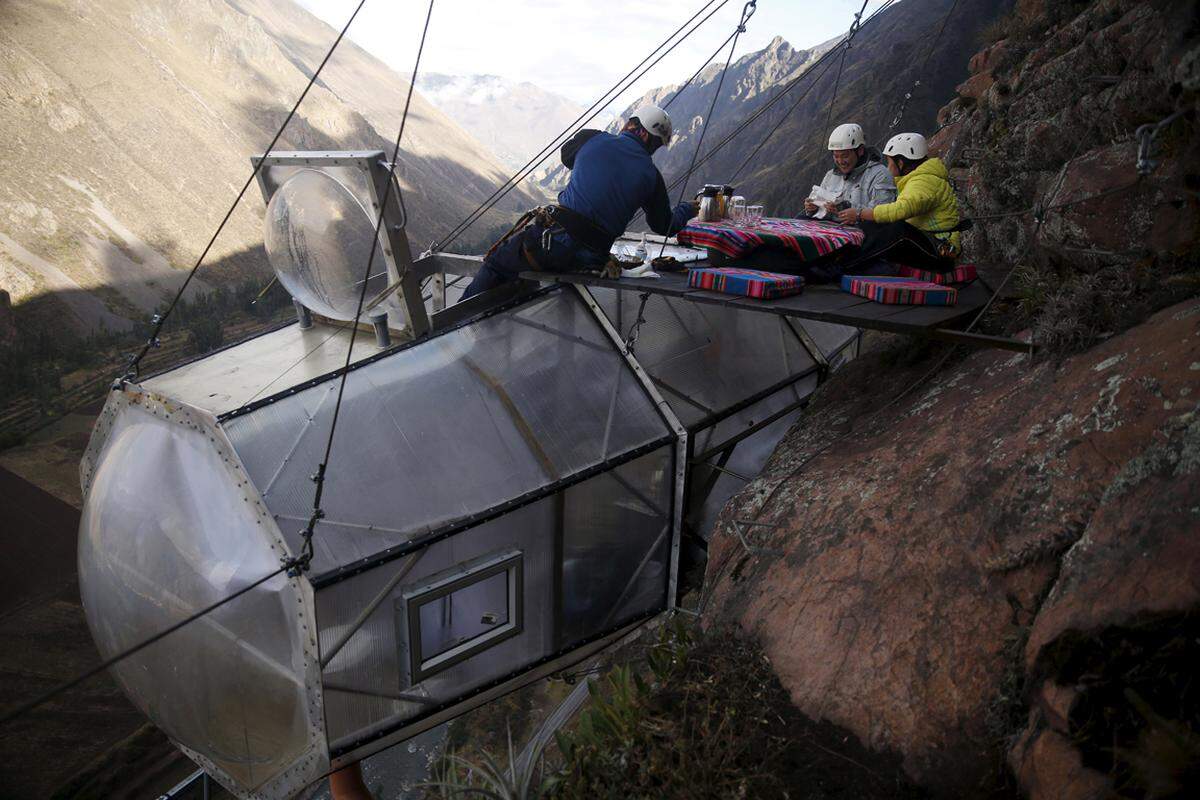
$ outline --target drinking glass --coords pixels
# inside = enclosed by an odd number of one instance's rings
[[[747,207],[746,215],[747,217],[747,225],[756,226],[762,222],[764,209],[764,205],[751,205]]]
[[[731,201],[730,219],[736,225],[741,225],[746,223],[747,203],[745,197],[741,196],[734,196]]]

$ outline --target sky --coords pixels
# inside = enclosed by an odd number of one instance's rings
[[[436,0],[420,70],[451,74],[491,74],[518,81],[527,81],[588,106],[706,3],[701,0]],[[798,49],[813,46],[846,32],[862,0],[759,0],[757,9],[740,38],[733,58],[764,48],[778,34]],[[410,75],[428,5],[426,0],[367,0],[348,36],[403,75]],[[612,105],[622,107],[652,87],[684,81],[734,29],[744,4],[743,0],[729,0],[713,17]],[[358,0],[297,0],[302,5],[340,31]],[[867,15],[879,2],[868,3]],[[718,60],[724,64],[727,46]]]

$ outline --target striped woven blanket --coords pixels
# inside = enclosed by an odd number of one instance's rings
[[[706,222],[693,221],[678,233],[679,244],[710,248],[732,258],[742,257],[763,246],[778,246],[795,254],[803,261],[810,261],[834,252],[847,245],[861,245],[864,233],[859,229],[804,219],[765,218],[755,227],[740,227],[728,221]]]
[[[879,277],[846,275],[842,277],[841,286],[842,290],[884,304],[933,305],[957,305],[957,290],[952,287],[900,277]]]

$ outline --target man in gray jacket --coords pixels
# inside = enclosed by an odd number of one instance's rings
[[[862,209],[896,201],[897,191],[893,178],[878,151],[866,145],[862,127],[853,123],[837,126],[829,137],[828,148],[833,154],[834,166],[822,180],[819,191],[804,201],[805,216],[835,219],[837,212],[849,208]]]

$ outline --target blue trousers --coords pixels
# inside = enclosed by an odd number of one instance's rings
[[[549,240],[549,249],[545,247],[545,227],[535,223],[527,227],[509,239],[484,260],[480,270],[463,294],[464,299],[518,279],[520,272],[534,268],[523,255],[523,249],[531,255],[541,269],[554,272],[564,272],[596,268],[606,263],[608,256],[591,250],[580,245],[559,228],[552,228]]]

